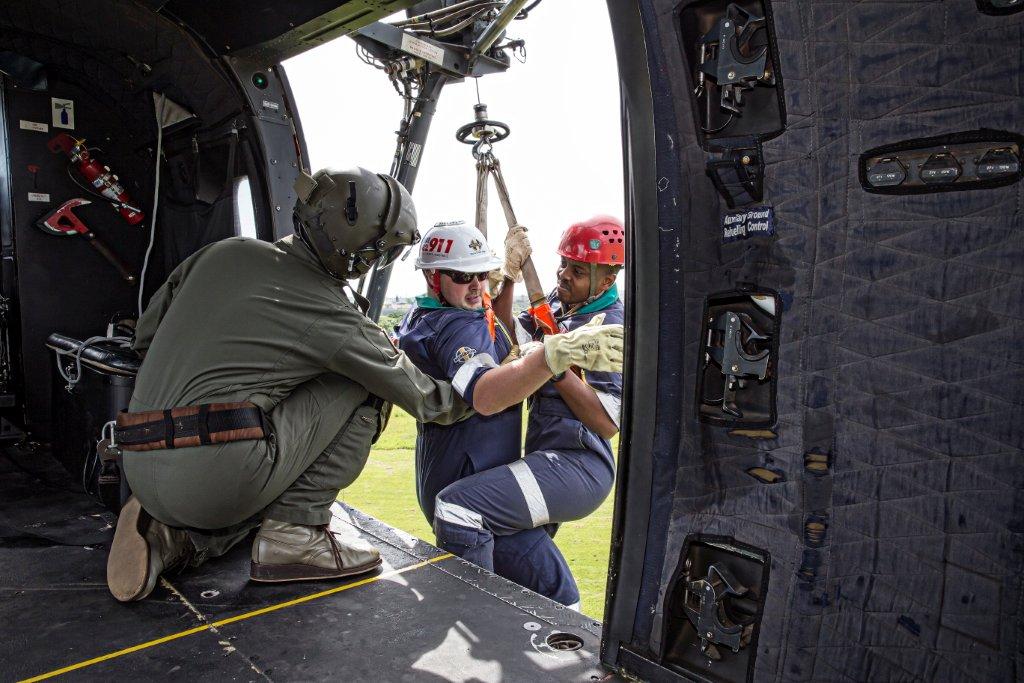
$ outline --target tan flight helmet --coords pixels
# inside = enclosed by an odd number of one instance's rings
[[[363,168],[358,167],[349,170],[339,171],[324,169],[311,176],[301,171],[295,187],[298,196],[293,213],[297,231],[315,253],[325,269],[336,277],[346,280],[363,276],[376,261],[378,268],[387,267],[409,246],[419,242],[414,204],[407,190],[391,175],[374,173]]]

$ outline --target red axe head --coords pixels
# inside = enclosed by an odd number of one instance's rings
[[[89,233],[88,229],[77,216],[73,213],[73,209],[79,206],[91,204],[90,201],[80,198],[75,198],[67,201],[60,206],[37,221],[37,226],[49,234],[60,236],[70,236]]]

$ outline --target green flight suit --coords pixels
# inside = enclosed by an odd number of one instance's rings
[[[251,401],[265,411],[274,430],[271,439],[124,453],[124,472],[135,494],[149,514],[168,525],[188,528],[199,550],[198,561],[222,553],[264,517],[311,526],[329,523],[331,505],[340,490],[352,483],[363,469],[380,417],[377,409],[365,402],[371,393],[406,410],[421,422],[452,423],[469,411],[448,384],[421,373],[345,295],[339,281],[324,270],[313,253],[295,236],[272,243],[236,237],[204,247],[176,268],[154,296],[138,322],[134,349],[145,354],[129,409],[134,412],[218,402]]]

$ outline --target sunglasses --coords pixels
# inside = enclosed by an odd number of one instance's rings
[[[470,273],[458,271],[446,270],[440,270],[440,273],[448,276],[454,283],[462,285],[469,284],[475,279],[476,279],[482,282],[487,280],[488,272]]]

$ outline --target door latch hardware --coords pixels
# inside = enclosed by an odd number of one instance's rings
[[[742,115],[744,91],[752,90],[758,82],[772,84],[774,79],[768,65],[768,46],[753,47],[752,39],[755,33],[766,26],[765,16],[756,16],[734,3],[728,5],[726,11],[709,31],[701,37],[698,49],[698,64],[695,93],[698,99],[708,94],[706,87],[708,78],[717,85],[719,92],[719,105],[722,110],[737,116]]]
[[[769,336],[758,331],[748,314],[728,310],[709,320],[708,337],[706,344],[707,358],[718,366],[724,376],[724,386],[721,399],[705,399],[706,404],[721,405],[723,412],[739,419],[744,415],[736,404],[736,392],[745,388],[750,379],[755,378],[762,381],[767,378],[770,358],[770,348],[763,348],[770,340]],[[753,352],[748,352],[748,348],[757,349]]]
[[[685,612],[700,638],[702,651],[715,659],[718,654],[715,644],[727,647],[736,653],[745,645],[744,637],[749,638],[749,632],[752,624],[735,623],[726,616],[724,603],[728,595],[739,599],[746,595],[748,591],[723,564],[715,563],[708,566],[707,577],[689,581],[687,587],[688,592],[684,605]]]

